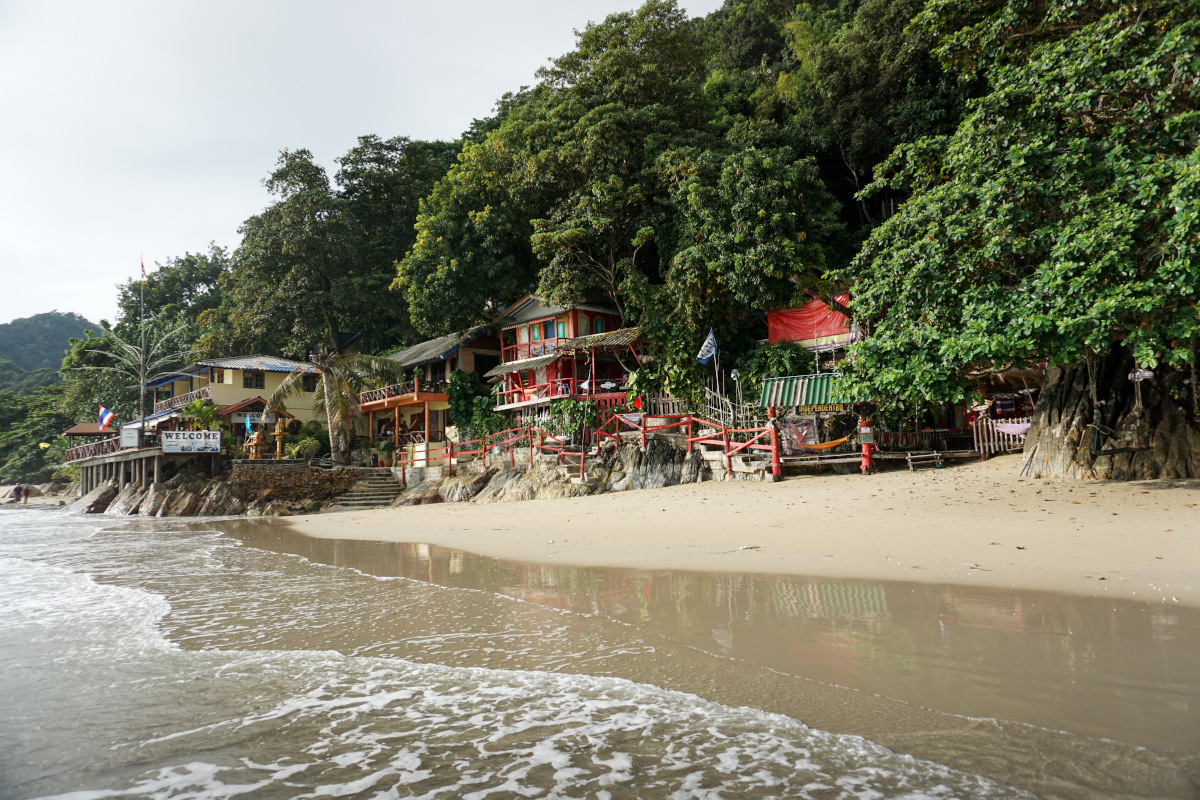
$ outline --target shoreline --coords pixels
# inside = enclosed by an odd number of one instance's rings
[[[282,518],[291,530],[315,538],[424,543],[506,560],[562,565],[674,571],[801,575],[812,577],[907,581],[1030,590],[1200,607],[1200,481],[1105,482],[1036,480],[1017,476],[1018,454],[939,469],[882,472],[874,475],[814,475],[789,478],[779,483],[710,482],[572,498],[484,504],[446,503]]]

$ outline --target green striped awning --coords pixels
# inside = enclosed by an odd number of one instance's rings
[[[834,373],[764,379],[760,402],[760,406],[781,408],[796,407],[799,412],[810,411],[825,413],[835,413],[852,410],[853,403],[834,390],[835,379],[841,376]]]

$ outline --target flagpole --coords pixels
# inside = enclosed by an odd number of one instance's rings
[[[144,433],[145,423],[144,403],[146,372],[146,361],[144,315],[144,291],[146,279],[144,264],[144,255],[140,254],[141,278],[139,306],[139,334],[140,338],[139,369],[139,431],[138,448],[142,447],[145,439]]]

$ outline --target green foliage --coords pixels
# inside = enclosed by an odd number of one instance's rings
[[[78,314],[53,311],[19,319],[0,325],[0,357],[14,364],[22,370],[29,371],[47,369],[58,370],[74,336],[81,337],[86,329],[97,327]]]
[[[395,360],[362,354],[340,354],[327,348],[318,348],[310,355],[306,366],[297,368],[286,376],[278,387],[266,401],[268,410],[282,409],[287,398],[300,395],[303,391],[304,378],[315,372],[318,378],[312,400],[314,413],[325,417],[331,456],[336,463],[344,463],[351,444],[355,419],[361,415],[358,401],[359,393],[372,384],[399,382],[403,376],[402,368]]]
[[[64,362],[64,373],[97,373],[93,381],[82,380],[77,388],[73,386],[68,408],[73,411],[77,398],[82,399],[77,390],[92,387],[118,392],[117,397],[131,393],[136,400],[134,419],[140,418],[150,411],[152,396],[138,389],[160,378],[172,374],[187,364],[195,354],[191,349],[178,349],[185,336],[188,327],[186,323],[172,325],[158,319],[150,319],[141,329],[133,328],[123,335],[114,330],[103,329],[104,335],[97,340],[89,338],[78,345],[83,350],[77,362],[74,357],[76,345],[72,340],[72,352]],[[116,413],[116,409],[105,405]]]
[[[302,359],[313,347],[337,348],[339,332],[363,333],[363,349],[377,351],[411,336],[408,308],[402,295],[387,290],[394,277],[394,263],[413,242],[412,228],[418,203],[446,169],[455,146],[366,136],[339,161],[335,187],[308,150],[283,151],[265,186],[278,200],[241,226],[242,241],[222,282],[222,306],[201,316],[206,332],[203,349],[210,354],[237,352],[278,352]]]
[[[962,398],[970,371],[1047,360],[1058,365],[1080,364],[1089,353],[1104,353],[1119,342],[1143,365],[1189,363],[1193,337],[1200,335],[1200,265],[1195,256],[1200,229],[1200,63],[1195,46],[1200,30],[1194,4],[1159,1],[1139,4],[1136,15],[1120,2],[995,2],[968,10],[947,0],[930,0],[918,23],[940,37],[943,63],[987,70],[991,93],[969,104],[969,114],[952,135],[931,137],[897,148],[873,188],[889,186],[913,193],[910,200],[873,234],[853,266],[838,277],[856,282],[851,299],[856,317],[871,327],[872,336],[857,348],[852,373],[859,386],[879,397],[913,396],[944,401]]]
[[[124,334],[134,331],[141,318],[152,319],[177,320],[177,324],[186,325],[186,337],[190,342],[199,339],[202,333],[198,321],[203,313],[217,308],[221,303],[220,281],[230,270],[230,258],[225,250],[214,243],[209,246],[209,253],[188,253],[158,264],[157,269],[148,273],[144,286],[138,277],[118,286],[119,317],[115,329]]]
[[[46,367],[33,370],[24,370],[9,360],[0,358],[0,391],[8,392],[19,395],[26,395],[37,389],[55,385],[59,382],[60,378],[56,369]]]
[[[460,439],[465,441],[482,438],[510,427],[510,421],[508,417],[495,411],[496,399],[494,388],[484,384],[478,374],[457,371],[452,374],[447,391],[449,395],[450,409],[450,419],[460,428]]]
[[[101,368],[109,365],[112,357],[106,354],[116,348],[106,336],[98,336],[89,329],[82,338],[72,339],[61,369],[62,383],[61,405],[63,413],[74,423],[93,422],[98,419],[98,406],[103,405],[114,413],[118,424],[138,418],[138,393],[136,387],[117,373]]]
[[[403,293],[409,305],[413,326],[426,335],[442,335],[467,328],[484,320],[496,305],[529,292],[535,284],[537,271],[529,241],[533,211],[529,192],[522,192],[511,177],[520,167],[513,153],[524,150],[521,137],[524,127],[514,122],[487,135],[482,142],[468,143],[445,178],[422,200],[416,222],[416,243],[398,264],[393,288]]]
[[[0,393],[0,483],[34,483],[50,480],[63,453],[62,446],[53,447],[72,422],[60,412],[61,387],[48,387],[24,396]],[[39,446],[43,443],[51,443],[49,450]]]
[[[550,434],[561,437],[576,437],[581,436],[584,428],[596,428],[600,423],[596,404],[586,400],[561,399],[551,404],[548,414],[541,426]]]
[[[475,411],[475,400],[479,398],[492,398],[491,387],[483,383],[482,379],[476,372],[468,373],[457,370],[452,374],[448,383],[447,391],[450,406],[449,411],[450,420],[453,424],[461,426],[469,426]]]
[[[794,342],[778,342],[753,351],[738,364],[739,379],[742,384],[744,397],[748,400],[760,397],[763,380],[770,378],[812,374],[816,368],[815,355]]]
[[[182,408],[180,414],[181,418],[192,423],[196,430],[221,430],[221,419],[217,413],[218,409],[209,399],[204,400],[193,400]]]
[[[286,446],[286,452],[289,458],[306,460],[314,458],[321,449],[321,443],[316,438],[306,437],[294,444]]]

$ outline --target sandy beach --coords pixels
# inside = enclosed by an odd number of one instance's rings
[[[706,483],[568,499],[491,504],[455,503],[306,516],[285,520],[294,529],[312,537],[426,543],[502,558],[543,563],[689,571],[756,573],[895,580],[1016,588],[1200,606],[1200,481],[1108,482],[1034,480],[1017,476],[1018,455],[915,472],[890,471],[872,475],[819,475],[791,477],[779,483]]]

